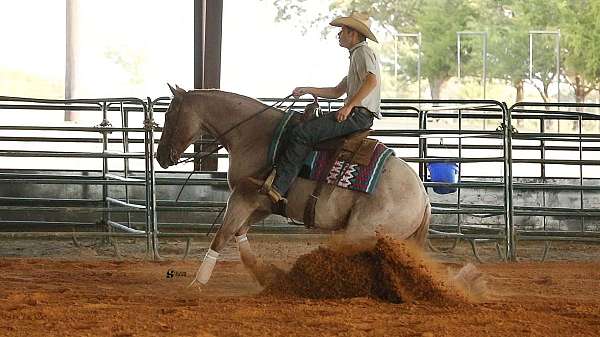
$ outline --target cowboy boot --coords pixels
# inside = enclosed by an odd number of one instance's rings
[[[263,194],[267,195],[272,203],[271,207],[271,211],[275,214],[283,216],[287,216],[287,199],[282,196],[280,192],[276,190],[273,186],[273,182],[275,177],[276,171],[274,168],[269,175],[264,181],[253,177],[247,177],[247,180],[253,184],[259,187],[259,192]]]

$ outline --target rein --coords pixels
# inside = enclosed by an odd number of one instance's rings
[[[212,145],[217,144],[222,137],[226,135],[241,125],[245,123],[271,108],[278,108],[290,98],[293,95],[291,94],[284,98],[265,108],[251,115],[245,119],[239,122],[224,132],[214,137],[217,139],[207,144]],[[199,157],[196,157],[202,152],[195,152],[193,157],[178,161],[175,165],[182,163],[186,163],[192,161],[196,159],[202,159],[214,153],[223,148],[223,145],[219,145],[216,149]],[[289,109],[295,104],[297,100],[296,100],[286,109]]]
[[[238,127],[256,117],[262,113],[272,108],[279,108],[283,104],[291,97],[294,95],[290,94],[284,98],[265,108],[251,115],[245,119],[239,122],[225,131],[219,135],[215,136],[215,140],[207,144],[212,145],[218,144],[222,137],[226,135]],[[205,158],[217,152],[225,146],[219,144],[216,148],[209,152],[201,155],[200,156],[201,152],[195,152],[193,156],[184,160],[178,161],[175,165],[182,163],[187,163],[197,159],[201,161]],[[193,174],[200,171],[194,170],[188,175],[185,181],[181,187],[179,192],[176,198],[175,202],[178,202],[184,188],[187,184]],[[292,108],[297,101],[297,98],[290,106],[285,109],[288,110]],[[210,234],[210,230],[207,234]],[[223,209],[219,214],[222,213]]]

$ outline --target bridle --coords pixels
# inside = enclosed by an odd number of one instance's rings
[[[222,138],[243,124],[251,120],[266,111],[272,108],[278,108],[286,102],[293,95],[291,94],[284,98],[277,101],[273,104],[264,108],[257,112],[251,115],[245,119],[237,123],[222,133],[218,135],[212,135],[215,139],[207,144],[208,146],[213,145],[219,144],[219,143],[223,144]],[[215,153],[224,147],[223,145],[220,145],[211,151],[202,155],[200,151],[194,153],[192,157],[186,159],[180,160],[173,165],[176,165],[182,163],[187,163],[197,159],[201,160]],[[296,100],[285,110],[289,110],[297,102],[297,98]]]
[[[293,96],[292,93],[284,98],[277,101],[271,105],[264,108],[253,114],[249,116],[243,120],[237,123],[225,131],[218,135],[212,135],[215,139],[207,144],[208,146],[215,145],[220,143],[222,144],[217,146],[208,153],[203,153],[200,151],[195,152],[192,157],[191,157],[177,161],[174,165],[183,163],[187,163],[195,160],[199,160],[200,162],[205,158],[217,152],[224,147],[223,142],[223,137],[245,123],[255,118],[259,115],[272,108],[278,108],[286,102],[289,98]],[[194,173],[199,172],[198,170],[193,170],[188,176],[185,181],[181,187],[179,192],[176,198],[175,202],[178,202],[184,188],[187,184]],[[286,111],[292,108],[298,99],[295,99],[290,106],[286,107]],[[175,111],[178,113],[180,111]]]

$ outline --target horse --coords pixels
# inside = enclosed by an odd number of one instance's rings
[[[271,200],[249,181],[267,169],[268,148],[277,126],[283,115],[281,110],[264,104],[250,97],[215,89],[200,89],[187,91],[179,87],[174,88],[169,85],[173,98],[166,112],[165,121],[156,154],[156,158],[161,167],[166,168],[179,162],[182,153],[193,143],[209,133],[229,152],[228,184],[231,192],[228,199],[222,224],[215,234],[208,251],[192,283],[206,284],[210,278],[219,253],[235,235],[242,263],[260,280],[256,267],[259,262],[252,251],[246,235],[252,225],[272,214]],[[319,202],[315,208],[314,227],[332,234],[332,241],[338,249],[368,249],[374,246],[380,234],[399,239],[415,240],[421,247],[426,240],[431,214],[431,207],[428,196],[421,180],[412,168],[404,161],[391,155],[384,165],[378,185],[372,193],[367,193],[332,187],[322,193],[327,195],[327,203]],[[308,199],[317,182],[297,177],[288,191],[287,213],[290,218],[301,221]]]

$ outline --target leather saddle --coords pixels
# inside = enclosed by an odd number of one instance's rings
[[[367,129],[365,130],[360,130],[343,137],[339,137],[324,141],[316,146],[314,150],[323,151],[339,151],[338,160],[361,165],[368,165],[376,146],[379,142],[374,139],[367,138],[373,130]]]
[[[321,151],[328,151],[332,153],[330,159],[325,168],[326,172],[330,171],[338,160],[345,163],[337,177],[341,178],[350,164],[368,165],[379,141],[367,138],[372,130],[366,129],[357,131],[348,135],[329,139],[318,144],[314,148],[314,150]],[[313,191],[309,196],[304,211],[303,219],[304,225],[308,228],[314,227],[315,213],[316,204],[320,199],[320,194],[327,183],[326,178],[317,181]],[[304,114],[295,115],[289,122],[293,124],[302,123],[316,117],[320,117],[321,113],[317,98],[314,96],[314,101],[308,104],[305,108]],[[276,172],[273,169],[265,181],[256,179],[255,184],[262,186],[261,191],[267,194]],[[278,201],[273,204],[272,209],[273,213],[287,217],[287,203]],[[323,202],[327,202],[327,199],[321,198]],[[335,187],[337,183],[333,185]]]
[[[330,171],[338,160],[343,161],[346,163],[338,177],[343,177],[345,168],[347,169],[348,164],[368,165],[379,141],[367,138],[372,133],[372,129],[360,130],[345,136],[330,139],[317,144],[314,149],[318,151],[330,151],[334,153],[326,167],[327,172]],[[304,225],[308,228],[314,227],[315,213],[316,203],[320,200],[320,195],[324,186],[328,183],[323,180],[318,180],[313,192],[308,198],[304,212]],[[302,122],[319,116],[320,111],[317,99],[314,95],[314,101],[305,107],[305,112],[302,118]]]
[[[334,138],[326,140],[316,145],[314,150],[321,151],[330,151],[332,152],[339,151],[338,158],[340,160],[361,165],[368,165],[372,155],[378,143],[377,140],[366,138],[371,134],[372,129],[366,129],[357,131],[348,135]],[[301,123],[322,115],[317,97],[313,95],[313,102],[308,104],[305,108],[300,120]]]

